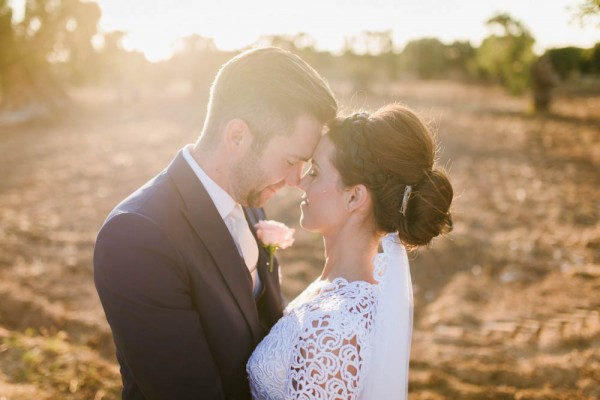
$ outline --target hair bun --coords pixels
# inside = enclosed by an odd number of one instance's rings
[[[397,224],[399,237],[403,243],[409,246],[428,245],[433,238],[441,234],[450,232],[453,227],[452,219],[449,210],[453,196],[453,189],[445,171],[437,169],[427,172],[419,184],[414,186],[409,200],[407,204],[405,216],[398,212]]]

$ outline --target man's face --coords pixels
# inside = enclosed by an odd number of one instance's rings
[[[312,117],[305,114],[296,118],[292,126],[292,132],[288,135],[284,134],[273,136],[267,143],[261,154],[257,155],[253,148],[249,149],[239,162],[232,166],[231,173],[231,185],[234,199],[244,206],[255,207],[263,207],[277,191],[286,185],[297,186],[305,163],[309,160],[321,136],[323,124]]]

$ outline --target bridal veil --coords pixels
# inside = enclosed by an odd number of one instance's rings
[[[392,399],[396,400],[407,399],[408,385],[408,375],[413,317],[413,299],[411,278],[407,254],[404,247],[400,242],[397,234],[389,234],[382,239],[383,253],[379,253],[374,260],[375,267],[374,274],[379,283],[380,291],[373,337],[372,354],[370,358],[368,370],[362,391],[359,397],[364,400],[373,399],[383,400]]]

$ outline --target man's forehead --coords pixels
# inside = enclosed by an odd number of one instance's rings
[[[300,160],[308,161],[311,157],[322,135],[323,127],[321,124],[316,121],[304,121],[304,124],[297,124],[295,132],[291,136],[292,141],[289,151],[290,155]]]

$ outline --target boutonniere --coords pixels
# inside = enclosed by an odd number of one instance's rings
[[[270,256],[269,265],[269,272],[272,272],[273,268],[273,255],[277,249],[285,249],[291,246],[294,242],[294,237],[295,230],[288,227],[284,224],[280,222],[271,220],[262,220],[254,225],[256,229],[258,239],[261,243],[262,247],[266,249]]]

